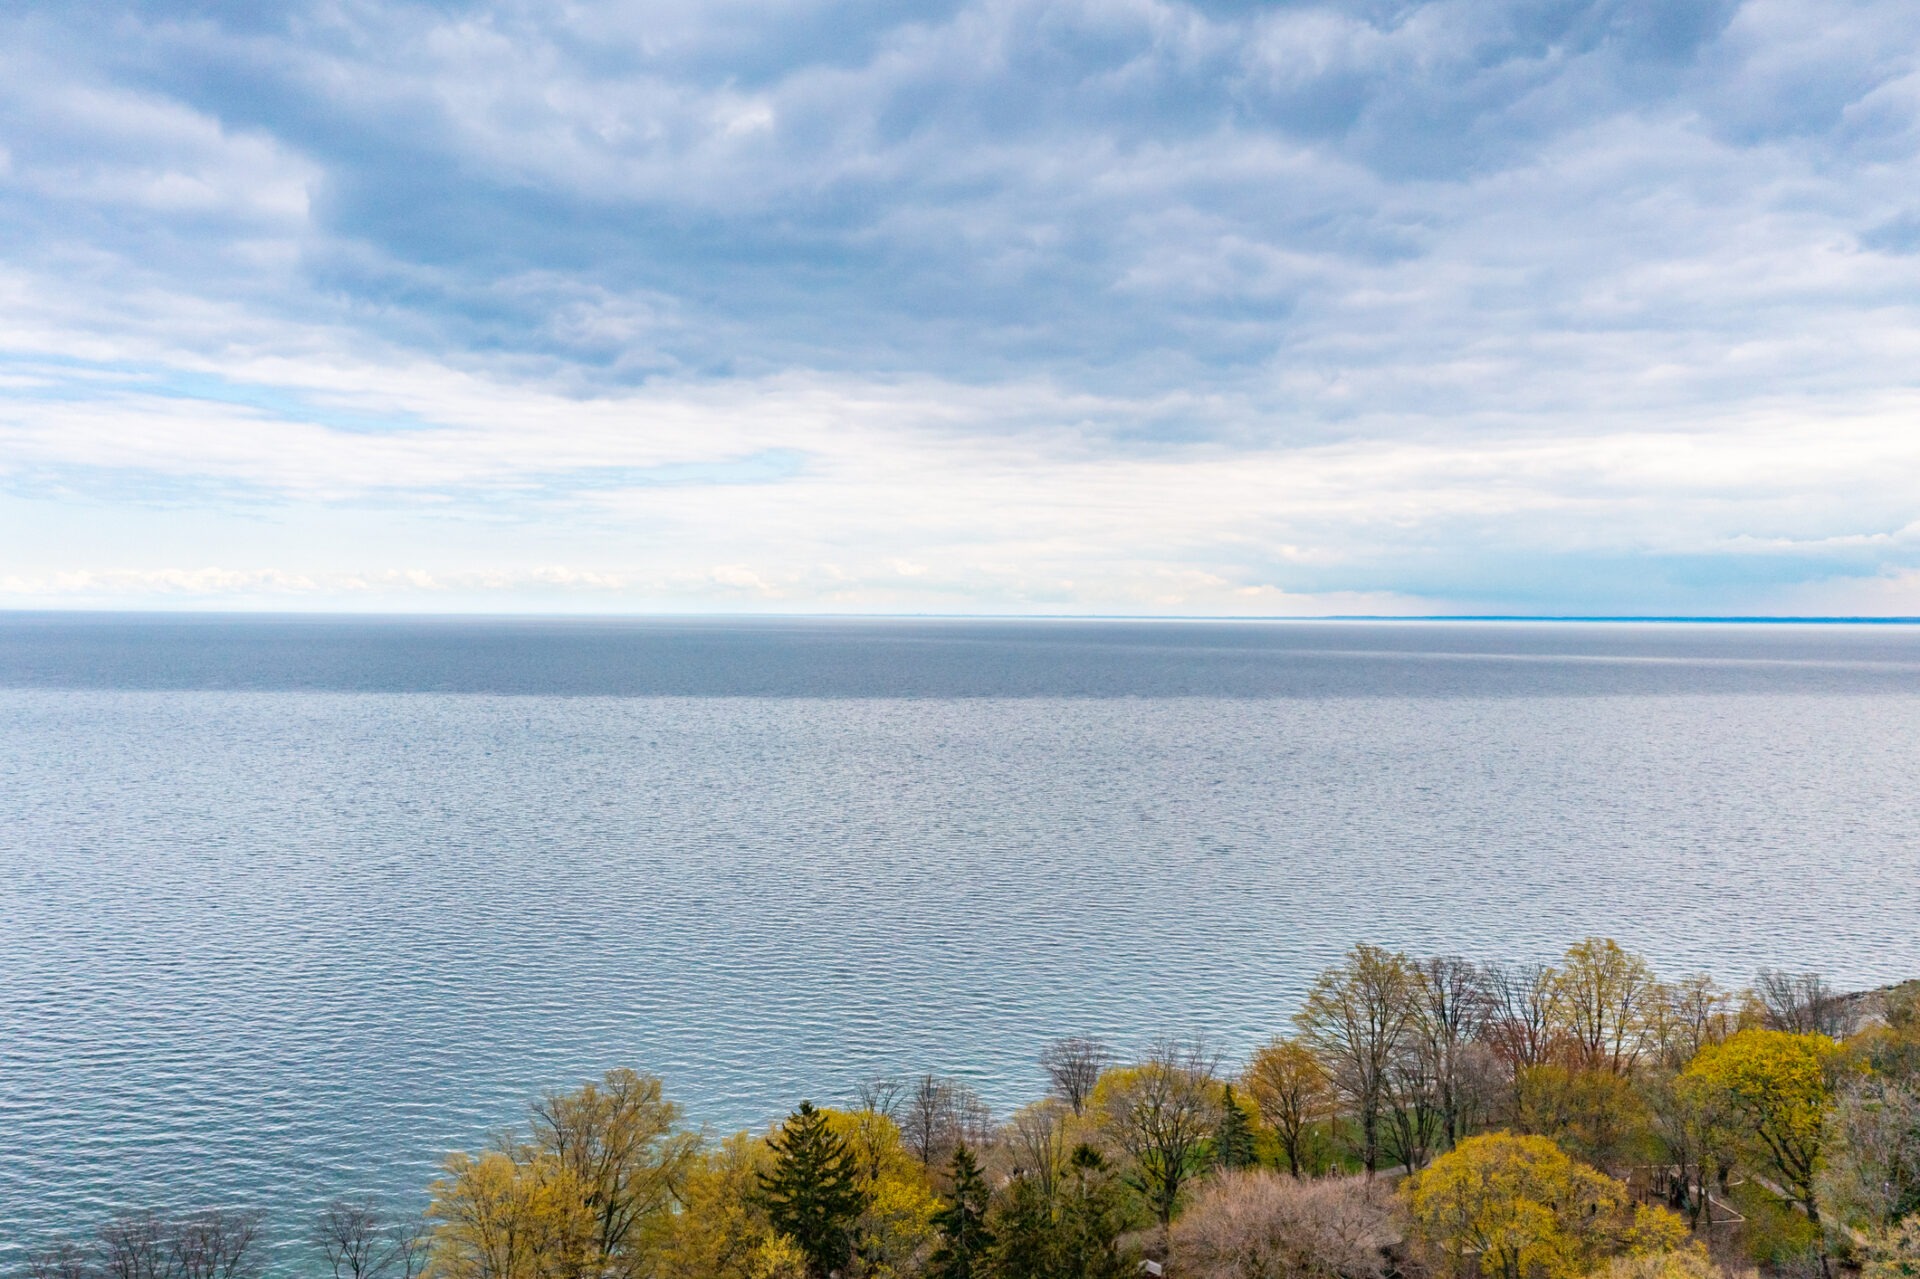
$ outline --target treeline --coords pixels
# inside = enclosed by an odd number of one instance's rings
[[[1696,1279],[1759,1267],[1799,1279],[1859,1266],[1873,1279],[1920,1275],[1920,982],[1868,996],[1842,996],[1816,975],[1763,972],[1750,990],[1728,991],[1703,976],[1668,982],[1610,940],[1588,939],[1551,966],[1418,958],[1361,945],[1319,976],[1286,1033],[1231,1066],[1204,1040],[1167,1038],[1126,1059],[1095,1039],[1062,1039],[1042,1054],[1050,1095],[998,1119],[965,1082],[932,1074],[873,1082],[841,1108],[802,1103],[772,1130],[711,1142],[689,1129],[658,1079],[626,1070],[535,1103],[524,1131],[447,1160],[424,1218],[384,1213],[371,1200],[334,1203],[312,1226],[312,1258],[338,1279],[1109,1279],[1155,1272],[1195,1279]],[[263,1269],[255,1219],[218,1211],[185,1218],[121,1217],[88,1242],[57,1243],[34,1255],[33,1279],[250,1279]]]

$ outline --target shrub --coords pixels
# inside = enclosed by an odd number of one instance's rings
[[[1384,1251],[1401,1238],[1391,1197],[1359,1178],[1298,1179],[1265,1171],[1227,1174],[1205,1186],[1172,1231],[1172,1254],[1178,1273],[1198,1279],[1379,1279],[1384,1273]]]

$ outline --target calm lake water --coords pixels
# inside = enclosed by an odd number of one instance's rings
[[[1125,1046],[1161,1031],[1205,1031],[1236,1052],[1283,1027],[1310,976],[1357,940],[1478,957],[1548,957],[1585,934],[1612,934],[1671,974],[1704,970],[1737,984],[1763,965],[1820,969],[1849,987],[1920,975],[1920,627],[1674,625],[302,621],[0,615],[0,1265],[24,1243],[132,1204],[265,1206],[289,1249],[311,1204],[343,1191],[374,1190],[413,1204],[440,1157],[516,1120],[533,1093],[624,1064],[662,1074],[694,1119],[720,1130],[768,1122],[800,1099],[845,1100],[865,1077],[930,1068],[968,1076],[1001,1109],[1040,1091],[1036,1051],[1060,1033],[1099,1033]]]

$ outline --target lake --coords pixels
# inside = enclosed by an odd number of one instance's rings
[[[146,617],[0,614],[0,1254],[125,1206],[218,1203],[270,1207],[276,1239],[291,1247],[308,1207],[340,1191],[374,1190],[414,1205],[440,1157],[516,1120],[533,1094],[624,1064],[663,1075],[694,1121],[718,1131],[766,1124],[804,1097],[838,1103],[871,1076],[931,1069],[963,1075],[1003,1111],[1040,1092],[1039,1047],[1068,1032],[1134,1045],[1159,1032],[1204,1032],[1236,1054],[1282,1028],[1312,975],[1356,941],[1484,958],[1547,958],[1588,933],[1614,936],[1671,976],[1702,970],[1741,984],[1763,965],[1818,970],[1850,988],[1920,976],[1920,627],[1451,623],[436,620]]]

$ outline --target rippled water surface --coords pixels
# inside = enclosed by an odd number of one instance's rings
[[[440,1156],[516,1119],[531,1094],[622,1063],[661,1073],[695,1119],[721,1128],[765,1123],[803,1096],[839,1100],[873,1074],[931,1067],[968,1075],[1002,1108],[1037,1092],[1036,1049],[1060,1032],[1101,1033],[1125,1044],[1162,1029],[1203,1029],[1237,1050],[1282,1027],[1310,975],[1356,940],[1478,956],[1544,957],[1589,932],[1615,935],[1673,973],[1705,969],[1736,983],[1764,964],[1819,968],[1849,986],[1920,973],[1920,631],[1906,627],[852,623],[358,623],[0,617],[0,1251],[128,1204],[225,1201],[269,1206],[284,1243],[307,1205],[349,1188],[416,1196]]]

